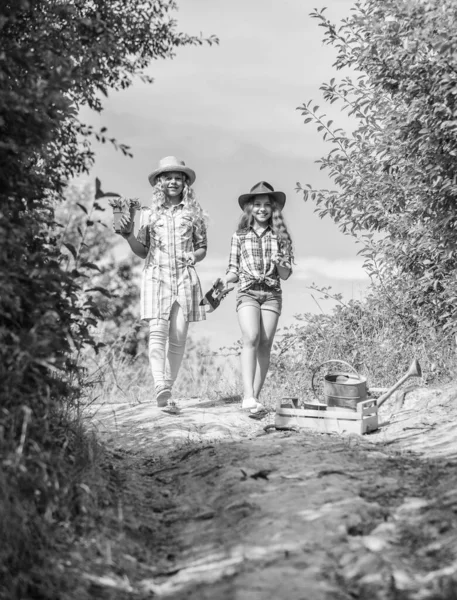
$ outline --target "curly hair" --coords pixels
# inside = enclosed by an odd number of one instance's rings
[[[182,194],[182,200],[184,207],[184,214],[192,219],[192,223],[199,232],[201,228],[207,229],[208,215],[202,208],[197,199],[194,191],[189,185],[187,177],[184,177],[184,186]],[[163,205],[166,201],[166,196],[164,190],[165,186],[163,178],[159,176],[156,180],[153,190],[151,202],[151,213],[150,220],[154,222],[165,210]]]
[[[272,206],[272,214],[268,223],[278,239],[279,251],[285,256],[289,256],[291,261],[294,262],[293,243],[285,222],[282,212],[274,198],[270,197],[270,199]],[[240,232],[247,229],[252,226],[254,219],[252,212],[254,204],[254,200],[253,199],[246,202],[244,206],[243,212],[240,218],[237,231]]]

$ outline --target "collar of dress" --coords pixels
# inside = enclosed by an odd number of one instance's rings
[[[184,206],[184,201],[182,200],[177,204],[167,204],[167,200],[164,200],[160,206],[164,209],[166,210]]]
[[[251,231],[259,238],[264,236],[268,231],[272,231],[271,226],[269,225],[260,233],[257,232],[251,224],[250,229]]]

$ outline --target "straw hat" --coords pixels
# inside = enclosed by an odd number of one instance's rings
[[[262,181],[253,186],[248,194],[244,194],[239,197],[238,201],[241,209],[244,209],[244,205],[250,200],[259,195],[264,195],[266,194],[274,199],[278,205],[281,210],[284,206],[286,201],[286,195],[282,192],[278,191],[274,191],[274,189],[268,182]]]
[[[189,181],[189,185],[193,184],[196,178],[196,175],[194,171],[188,167],[186,167],[184,161],[180,160],[173,156],[168,156],[159,160],[159,167],[152,172],[148,177],[150,183],[153,187],[155,185],[157,177],[162,174],[168,172],[179,172],[184,173],[187,177]]]

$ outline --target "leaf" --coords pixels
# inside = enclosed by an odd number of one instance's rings
[[[76,204],[82,209],[85,214],[88,214],[87,208],[83,205],[81,203],[77,202]]]
[[[101,272],[100,268],[98,266],[91,262],[83,262],[82,264],[81,262],[81,267],[83,267],[99,271],[100,272]]]
[[[120,194],[112,192],[103,192],[101,188],[101,182],[97,177],[95,181],[96,182],[95,199],[98,199],[104,197],[120,197]]]
[[[85,290],[86,294],[87,293],[95,291],[100,293],[107,297],[112,297],[112,294],[105,288],[103,288],[99,286],[96,286]]]
[[[77,259],[77,253],[76,249],[73,244],[65,242],[62,244],[70,251],[72,255],[75,260]]]

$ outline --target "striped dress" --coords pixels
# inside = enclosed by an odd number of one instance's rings
[[[148,250],[142,274],[141,287],[141,318],[146,320],[155,319],[169,319],[172,306],[176,300],[181,307],[188,322],[205,320],[206,316],[205,308],[199,304],[203,296],[199,279],[194,267],[187,265],[185,254],[207,246],[206,228],[197,229],[184,205],[181,203],[175,206],[162,207],[161,211],[153,216],[151,209],[143,208],[141,212],[139,230],[137,238]]]

